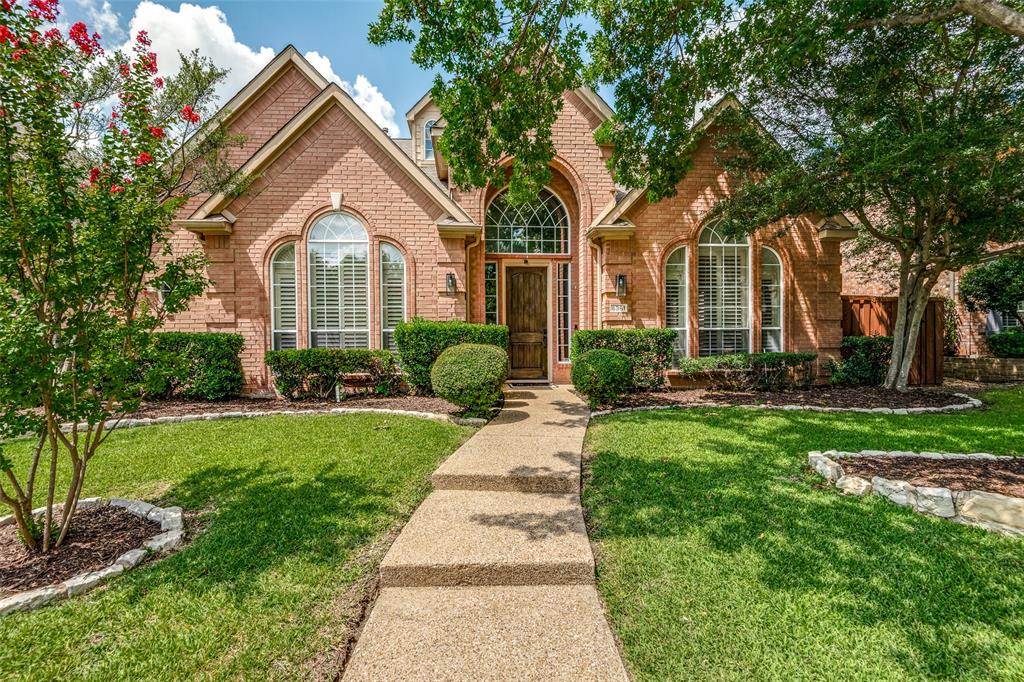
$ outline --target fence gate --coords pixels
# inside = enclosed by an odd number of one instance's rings
[[[944,372],[944,302],[940,299],[930,299],[921,324],[915,354],[908,381],[909,385],[937,385],[942,383]],[[842,326],[843,336],[890,336],[895,325],[896,299],[892,297],[842,296]]]

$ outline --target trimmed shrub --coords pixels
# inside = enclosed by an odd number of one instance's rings
[[[146,353],[142,364],[143,396],[152,399],[166,399],[174,396],[209,401],[223,400],[240,393],[244,380],[240,357],[244,342],[241,335],[229,333],[158,332],[152,335],[152,343]]]
[[[574,359],[571,370],[571,378],[576,389],[586,396],[592,408],[614,404],[633,387],[634,362],[630,357],[616,350],[600,348],[581,353]]]
[[[678,370],[681,376],[699,379],[712,387],[730,389],[749,388],[767,390],[778,390],[791,387],[809,385],[814,377],[814,363],[817,358],[817,353],[766,352],[762,353],[734,354],[690,358],[686,357],[678,359]]]
[[[986,342],[990,351],[995,357],[1004,358],[1024,358],[1024,331],[1012,329],[1005,331],[993,334],[987,337]]]
[[[508,357],[506,351],[494,345],[480,344],[460,344],[444,349],[431,369],[431,384],[436,395],[464,408],[468,416],[485,416],[489,408],[497,402],[508,373]]]
[[[318,348],[269,351],[264,358],[274,377],[275,387],[282,396],[289,400],[314,399],[325,400],[335,398],[336,389],[345,388],[347,375],[368,374],[370,390],[379,395],[391,395],[397,391],[400,383],[400,372],[393,354],[385,350]],[[344,391],[336,391],[339,397],[344,397]]]
[[[653,328],[623,329],[579,330],[573,334],[572,347],[572,357],[597,349],[611,349],[619,352],[632,359],[633,369],[631,384],[634,390],[647,390],[661,387],[665,381],[665,371],[670,367],[673,360],[676,331],[669,329]]]
[[[509,335],[507,326],[475,324],[458,321],[436,322],[418,319],[397,324],[394,336],[402,369],[406,372],[408,383],[419,393],[431,393],[431,370],[437,359],[447,348],[461,344],[478,344],[495,346],[507,352]]]
[[[889,364],[892,348],[892,338],[887,336],[849,336],[843,338],[841,349],[843,361],[831,363],[831,374],[830,383],[838,385],[867,386],[877,386],[883,383]]]

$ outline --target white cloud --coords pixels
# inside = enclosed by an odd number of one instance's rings
[[[228,99],[254,77],[277,54],[273,48],[263,46],[253,48],[237,40],[224,12],[217,6],[204,7],[182,2],[176,11],[149,0],[144,0],[137,6],[129,24],[127,34],[133,39],[141,29],[147,31],[152,42],[152,49],[158,54],[160,74],[166,76],[174,75],[180,68],[179,52],[188,53],[196,48],[221,68],[229,70],[217,93],[222,101]],[[337,83],[363,108],[375,123],[388,129],[391,135],[399,135],[400,129],[395,117],[395,108],[363,74],[357,75],[354,84],[341,78],[333,69],[329,58],[312,50],[305,55],[312,65],[328,79]],[[111,8],[108,0],[76,0],[90,19],[90,24],[111,37],[126,39],[117,15]]]
[[[394,106],[383,95],[378,88],[374,85],[362,74],[358,74],[354,84],[342,79],[334,72],[329,58],[314,51],[310,51],[303,56],[324,76],[340,85],[371,118],[375,123],[388,130],[392,136],[396,136],[401,132],[395,116],[396,112]]]

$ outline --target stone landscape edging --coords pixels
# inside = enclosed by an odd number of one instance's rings
[[[992,492],[974,490],[958,491],[940,487],[916,486],[908,482],[875,476],[870,480],[846,474],[839,460],[858,458],[921,458],[941,460],[1014,460],[1013,456],[998,456],[987,453],[953,453],[863,450],[859,452],[815,451],[808,453],[808,465],[845,494],[859,496],[874,494],[921,513],[979,527],[1013,537],[1024,537],[1024,499]]]
[[[954,397],[964,398],[968,402],[937,407],[895,408],[880,407],[876,408],[842,407],[790,404],[779,405],[769,404],[753,404],[731,405],[709,401],[669,405],[659,405],[615,408],[590,412],[592,417],[599,417],[617,413],[695,408],[712,408],[735,407],[739,408],[787,411],[805,411],[827,413],[850,413],[903,415],[933,413],[946,413],[978,408],[983,405],[981,400],[963,393],[954,393]]]
[[[417,411],[381,408],[332,408],[328,410],[318,409],[236,411],[202,413],[145,418],[128,418],[122,419],[112,425],[112,429],[133,428],[155,425],[226,419],[241,419],[280,415],[297,416],[304,416],[322,414],[349,414],[370,413],[414,417],[452,423],[462,426],[481,426],[488,421],[484,419]],[[65,423],[60,426],[62,431],[69,431],[75,426],[70,423]],[[86,425],[79,424],[80,428]]]
[[[95,497],[80,500],[77,509],[89,509],[109,506],[122,508],[140,518],[153,522],[159,522],[161,531],[138,547],[123,553],[108,566],[104,568],[80,573],[58,583],[13,594],[0,600],[0,617],[14,612],[35,610],[55,601],[89,593],[110,578],[136,567],[150,552],[165,554],[179,548],[183,540],[183,513],[180,507],[162,508],[142,501],[117,498],[109,499]],[[0,527],[14,524],[13,516],[0,517]],[[46,511],[44,507],[32,511],[34,516],[41,516]]]

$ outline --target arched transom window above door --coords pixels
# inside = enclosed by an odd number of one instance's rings
[[[517,205],[508,201],[507,191],[503,190],[492,201],[487,211],[485,225],[486,252],[492,254],[522,254],[565,255],[569,254],[569,218],[565,206],[555,194],[545,188],[538,195],[537,200]]]

